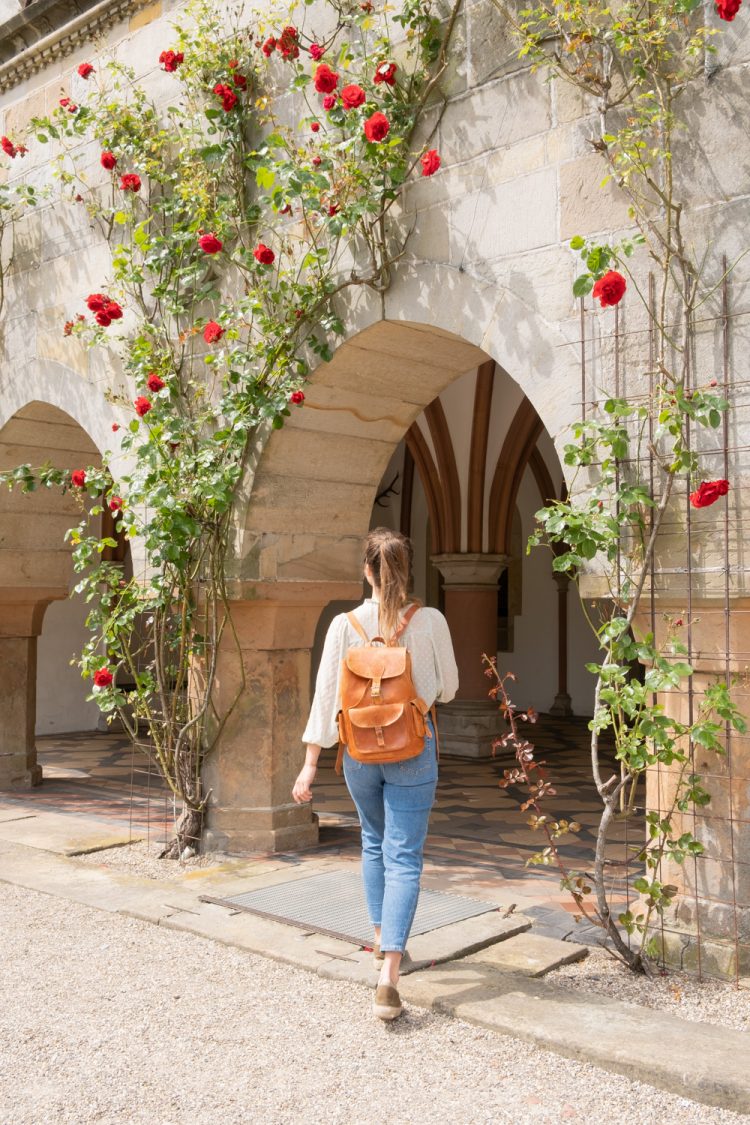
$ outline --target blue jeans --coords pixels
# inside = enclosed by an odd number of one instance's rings
[[[428,719],[425,747],[420,755],[400,763],[371,764],[355,761],[347,752],[344,756],[344,776],[360,819],[362,834],[362,871],[365,895],[370,919],[374,926],[381,926],[381,950],[403,952],[417,908],[424,844],[437,784],[437,757],[432,722]]]

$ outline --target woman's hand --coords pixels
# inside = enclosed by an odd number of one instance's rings
[[[292,792],[293,799],[298,804],[307,802],[312,800],[312,785],[316,776],[317,766],[305,763],[295,782]]]

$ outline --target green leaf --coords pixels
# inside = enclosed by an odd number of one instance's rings
[[[578,250],[582,249],[585,244],[585,239],[581,236],[575,236],[570,242],[570,248],[574,250]]]
[[[122,211],[118,211],[113,215],[113,220],[116,225],[126,225],[128,221],[128,217],[126,213]]]
[[[256,182],[259,187],[266,190],[270,190],[275,183],[276,175],[273,169],[261,166],[256,170]]]
[[[573,288],[573,293],[575,297],[582,297],[590,293],[593,287],[594,281],[590,274],[585,274],[578,277],[574,283]]]

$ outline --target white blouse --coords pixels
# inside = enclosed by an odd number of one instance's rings
[[[413,682],[418,694],[429,707],[435,702],[448,702],[453,699],[458,688],[458,672],[447,622],[439,610],[429,607],[420,607],[408,624],[400,640],[411,653]],[[303,743],[328,747],[338,742],[337,714],[340,709],[339,673],[341,664],[349,647],[364,643],[343,613],[335,617],[327,631],[310,714],[302,739]],[[379,603],[370,597],[353,611],[370,639],[378,634]]]

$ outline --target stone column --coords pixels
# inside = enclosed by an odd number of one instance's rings
[[[508,561],[508,555],[465,553],[434,556],[432,560],[444,578],[445,613],[452,636],[459,673],[459,688],[455,701],[439,707],[439,723],[441,750],[447,754],[472,758],[489,757],[492,753],[492,742],[499,734],[502,726],[497,705],[487,697],[491,684],[486,675],[482,655],[496,656],[497,647],[497,581]]]
[[[310,805],[296,806],[291,797],[292,785],[305,759],[301,737],[309,713],[311,652],[318,620],[324,607],[336,599],[356,601],[361,597],[361,583],[333,582],[271,581],[236,583],[231,604],[236,641],[230,629],[225,630],[218,667],[214,699],[218,715],[228,713],[217,744],[204,766],[204,787],[211,792],[207,811],[206,846],[235,854],[281,851],[313,846],[318,838],[317,820]]]
[[[675,838],[687,829],[704,845],[702,856],[681,863],[663,862],[661,881],[678,886],[679,892],[665,918],[664,943],[667,960],[688,970],[732,978],[750,976],[750,736],[731,731],[727,740],[727,753],[718,755],[696,746],[689,769],[697,773],[712,797],[708,805],[673,814]],[[750,689],[746,679],[747,669],[746,654],[750,648],[750,599],[733,599],[728,626],[723,607],[704,599],[694,599],[691,635],[693,678],[693,720],[697,717],[706,686],[718,680],[725,682],[727,675],[741,677],[732,687],[732,695],[745,717],[750,716]],[[672,806],[680,767],[677,762],[671,767],[654,768],[647,777],[646,802],[648,809],[664,811]],[[668,713],[687,725],[691,720],[689,694],[684,690],[661,694],[659,699]],[[669,605],[660,599],[656,624],[656,643],[665,646],[666,616],[674,619],[684,614],[684,605]],[[647,614],[634,622],[639,634],[651,630]],[[728,669],[726,656],[727,641],[730,653]]]
[[[569,575],[562,573],[553,573],[553,578],[557,586],[558,600],[558,687],[556,696],[549,710],[549,714],[560,717],[568,717],[573,715],[571,698],[567,689],[568,653],[568,592],[570,584]]]
[[[0,591],[0,712],[0,790],[24,790],[42,783],[42,770],[36,760],[35,730],[36,718],[36,668],[37,638],[41,631],[44,612],[51,601],[68,596],[66,591],[2,587]]]

